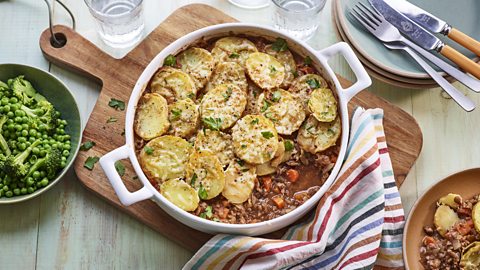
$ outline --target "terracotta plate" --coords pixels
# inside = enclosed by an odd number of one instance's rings
[[[441,197],[449,193],[456,193],[460,195],[464,198],[470,198],[476,194],[480,193],[480,168],[474,168],[453,174],[438,182],[432,186],[417,200],[410,213],[407,220],[404,232],[403,243],[403,253],[406,269],[423,269],[420,263],[420,258],[419,249],[421,245],[421,241],[424,235],[423,230],[423,226],[433,223],[433,218],[436,207],[436,201]]]

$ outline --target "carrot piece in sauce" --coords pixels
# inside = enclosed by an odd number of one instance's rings
[[[269,192],[271,190],[272,182],[272,177],[270,176],[266,176],[262,178],[263,184],[266,192]]]
[[[285,207],[285,202],[283,198],[279,196],[276,196],[272,197],[272,199],[273,201],[279,209],[281,209]]]
[[[294,183],[298,180],[299,176],[299,172],[297,170],[293,169],[288,169],[286,173],[287,177],[290,182]]]

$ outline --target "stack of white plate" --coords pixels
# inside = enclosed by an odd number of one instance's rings
[[[358,2],[362,2],[368,6],[370,6],[367,0],[332,0],[332,16],[337,33],[342,40],[350,44],[365,67],[371,76],[388,83],[394,85],[407,88],[429,88],[436,87],[436,84],[408,54],[400,51],[390,51],[377,39],[352,18],[349,12]],[[476,39],[480,41],[480,16],[477,16],[480,9],[480,1],[474,0],[464,0],[460,1],[442,0],[431,1],[425,0],[410,0],[410,2],[426,10],[451,24],[456,28]],[[471,52],[451,41],[444,36],[437,34],[440,39],[458,50],[465,55],[478,62],[478,58]],[[442,72],[443,75],[450,81],[454,80]]]

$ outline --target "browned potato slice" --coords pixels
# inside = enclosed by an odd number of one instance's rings
[[[140,166],[141,164],[142,169],[149,179],[162,183],[168,179],[181,178],[185,176],[185,167],[193,147],[185,140],[179,137],[168,135],[158,137],[148,142],[138,155]]]
[[[436,229],[443,237],[447,232],[447,231],[451,229],[455,224],[457,222],[460,220],[456,212],[448,206],[444,205],[440,205],[437,209],[434,215],[434,224],[436,228]]]
[[[480,266],[480,241],[476,241],[466,247],[460,261],[460,266],[462,270],[478,270]]]
[[[188,138],[194,134],[197,129],[199,125],[199,115],[198,106],[192,100],[187,98],[188,99],[180,100],[169,105],[169,120],[171,124],[171,128],[169,129],[169,133],[173,135],[185,138]]]
[[[202,48],[192,47],[182,52],[177,56],[177,60],[181,67],[181,69],[192,77],[195,83],[196,88],[199,89],[203,88],[211,77],[214,66],[215,65],[213,57],[210,52]]]
[[[450,193],[440,198],[438,202],[439,205],[445,205],[449,206],[453,209],[457,209],[462,201],[462,197],[461,196],[457,194]],[[458,204],[457,202],[458,200]]]
[[[179,179],[172,179],[165,182],[161,185],[160,191],[163,196],[168,200],[177,206],[186,211],[194,211],[198,206],[199,202],[199,198],[196,190],[184,181]]]
[[[149,140],[162,135],[169,129],[170,125],[168,118],[168,108],[167,101],[161,95],[154,93],[151,94],[147,93],[139,100],[134,123],[134,127],[136,134],[145,140]]]
[[[234,158],[231,135],[220,131],[215,131],[207,129],[206,130],[198,132],[195,142],[195,148],[197,151],[206,150],[213,152],[219,159],[220,163],[224,166],[228,165]]]
[[[220,85],[225,84],[232,84],[237,86],[244,91],[247,91],[248,86],[244,68],[235,62],[224,62],[218,64],[215,68],[214,72],[211,79],[207,84],[206,89],[207,92],[212,89]]]
[[[249,165],[249,164],[239,160],[230,163],[225,173],[225,186],[221,194],[230,202],[236,204],[242,203],[248,200],[253,189],[255,185],[256,176],[255,171],[255,166]]]
[[[341,122],[338,116],[334,121],[330,122],[320,122],[311,114],[301,127],[299,131],[297,136],[297,140],[301,148],[308,152],[314,154],[325,150],[334,145],[340,136],[341,132]]]
[[[201,151],[196,151],[191,155],[186,168],[186,182],[193,186],[202,200],[208,200],[215,197],[221,193],[225,185],[225,175],[221,163],[215,154],[207,150],[199,150]]]
[[[224,37],[216,41],[213,49],[212,50],[212,54],[217,64],[224,62],[235,62],[239,63],[243,67],[245,67],[245,62],[250,54],[258,51],[255,45],[249,40],[245,38],[235,37]]]
[[[283,81],[280,87],[283,88],[287,89],[292,83],[295,78],[294,74],[296,73],[296,64],[292,54],[288,49],[281,51],[277,51],[272,48],[272,45],[267,45],[265,48],[265,52],[270,55],[271,55],[284,65],[285,71],[285,76]]]
[[[472,217],[476,231],[480,233],[480,204],[478,201],[474,206],[472,210]]]
[[[319,75],[315,74],[308,74],[301,76],[294,80],[292,84],[288,90],[290,92],[301,101],[307,111],[308,109],[307,103],[310,98],[311,93],[316,89],[321,88],[328,88],[328,85],[325,79]]]
[[[279,87],[283,81],[285,76],[285,68],[277,59],[270,55],[265,53],[256,52],[251,54],[248,58],[245,63],[247,72],[251,80],[257,84],[260,88],[265,89],[273,89]]]
[[[197,89],[193,80],[189,75],[181,70],[170,67],[162,67],[154,76],[151,82],[150,88],[153,93],[157,93],[161,95],[166,98],[169,103],[188,98],[195,100],[197,91]]]
[[[337,114],[337,102],[332,92],[329,88],[316,88],[311,94],[310,98],[308,102],[308,109],[317,120],[321,122],[331,122],[336,118]]]

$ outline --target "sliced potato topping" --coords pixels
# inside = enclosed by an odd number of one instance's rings
[[[245,62],[250,54],[258,51],[254,43],[249,40],[245,38],[235,37],[224,37],[216,41],[214,47],[211,52],[217,64],[224,62],[235,62],[239,63],[243,67],[245,67]]]
[[[267,118],[273,122],[278,133],[284,135],[290,135],[294,132],[299,129],[306,116],[304,109],[300,101],[299,101],[290,93],[282,89],[277,89],[272,91],[263,93],[259,96],[258,106],[259,106],[258,110]]]
[[[169,104],[177,100],[180,100],[188,98],[195,100],[197,91],[197,89],[193,80],[189,75],[181,70],[170,67],[162,67],[154,76],[151,82],[151,92],[163,95],[167,100]]]
[[[255,166],[250,165],[240,160],[230,162],[225,174],[225,186],[221,194],[230,202],[236,204],[242,203],[246,201],[250,196],[255,185],[256,176],[255,171],[256,171]]]
[[[192,77],[195,83],[196,88],[200,89],[204,87],[212,74],[213,69],[215,64],[213,57],[210,52],[202,48],[192,47],[182,52],[177,56],[177,60],[181,67],[181,69]]]
[[[201,102],[200,109],[202,120],[204,124],[210,121],[216,121],[219,125],[221,130],[230,128],[241,116],[245,108],[247,101],[247,97],[246,93],[236,86],[231,84],[223,84],[225,85],[220,85],[206,93]],[[216,129],[216,127],[209,127],[212,129]]]
[[[198,132],[195,142],[195,149],[198,151],[206,150],[210,151],[216,155],[223,166],[228,165],[234,158],[233,148],[231,135],[224,133],[220,131],[215,131],[207,129],[206,130]]]
[[[257,52],[258,53],[252,53],[248,58],[245,63],[247,72],[251,80],[257,84],[260,88],[265,89],[271,89],[279,87],[282,83],[284,79],[285,75],[285,69],[283,65],[275,58],[269,54]]]
[[[460,262],[460,266],[462,270],[478,270],[480,265],[480,241],[475,241],[466,248],[461,258]]]
[[[285,71],[285,76],[283,81],[280,87],[287,89],[292,83],[295,78],[296,70],[296,64],[292,54],[288,49],[281,51],[274,50],[271,45],[267,45],[265,48],[265,52],[270,55],[271,55],[284,65]]]
[[[196,151],[192,154],[186,167],[186,182],[195,188],[201,200],[208,200],[215,197],[221,193],[225,185],[225,175],[221,163],[215,154],[207,150],[199,150],[201,151]]]
[[[334,96],[332,91],[328,88],[316,88],[311,94],[310,98],[308,102],[308,109],[317,120],[321,122],[331,122],[336,118],[337,114],[337,102]]]
[[[440,234],[440,235],[445,236],[445,235],[449,229],[450,230],[455,224],[457,222],[460,220],[457,214],[453,209],[448,206],[444,205],[440,205],[436,210],[435,214],[434,215],[434,224],[437,230]]]
[[[196,190],[184,181],[179,179],[172,179],[163,183],[160,188],[160,193],[168,200],[177,206],[186,211],[194,211],[198,206],[199,202],[199,198]]]
[[[263,163],[265,164],[260,164],[256,166],[257,170],[257,174],[258,176],[262,176],[274,173],[279,165],[284,162],[290,159],[293,153],[293,142],[289,140],[288,139],[288,143],[292,143],[291,144],[287,150],[285,146],[285,141],[281,137],[278,143],[278,144],[278,146],[277,151],[276,151],[273,159],[269,162]]]
[[[149,140],[162,135],[169,129],[170,125],[168,118],[168,107],[167,102],[164,97],[160,95],[155,93],[149,94],[147,93],[140,99],[138,105],[135,118],[134,127],[136,134],[145,140]]]
[[[248,86],[244,68],[235,62],[224,62],[218,64],[215,68],[214,72],[211,78],[206,87],[206,92],[222,84],[232,84],[238,86],[241,90],[246,91]]]
[[[457,209],[461,203],[462,202],[462,198],[461,196],[457,194],[450,193],[440,198],[438,202],[439,205],[445,205],[449,206],[453,209]]]
[[[171,124],[169,131],[170,134],[184,138],[188,138],[194,134],[199,124],[199,115],[198,106],[192,100],[187,98],[188,99],[180,100],[169,105],[169,115],[168,117]]]
[[[301,148],[310,153],[314,154],[325,150],[335,144],[341,133],[341,122],[338,116],[334,121],[330,122],[319,122],[315,117],[311,115],[307,119],[304,124],[300,128],[297,136],[297,140]]]
[[[291,86],[288,90],[290,92],[296,97],[300,99],[305,109],[309,109],[307,105],[311,94],[315,89],[322,88],[328,88],[328,85],[324,78],[319,75],[315,74],[307,74],[302,76],[301,76],[294,80]]]
[[[158,137],[148,142],[140,152],[139,156],[139,162],[143,170],[149,179],[162,183],[166,180],[171,179],[185,177],[185,167],[193,148],[187,141],[179,137],[168,135]]]
[[[241,159],[253,164],[261,164],[269,161],[273,159],[278,147],[278,135],[274,125],[270,120],[261,115],[246,115],[236,123],[232,130],[233,145],[235,154]]]
[[[472,210],[472,217],[475,229],[480,233],[480,202],[477,202],[474,206]]]

